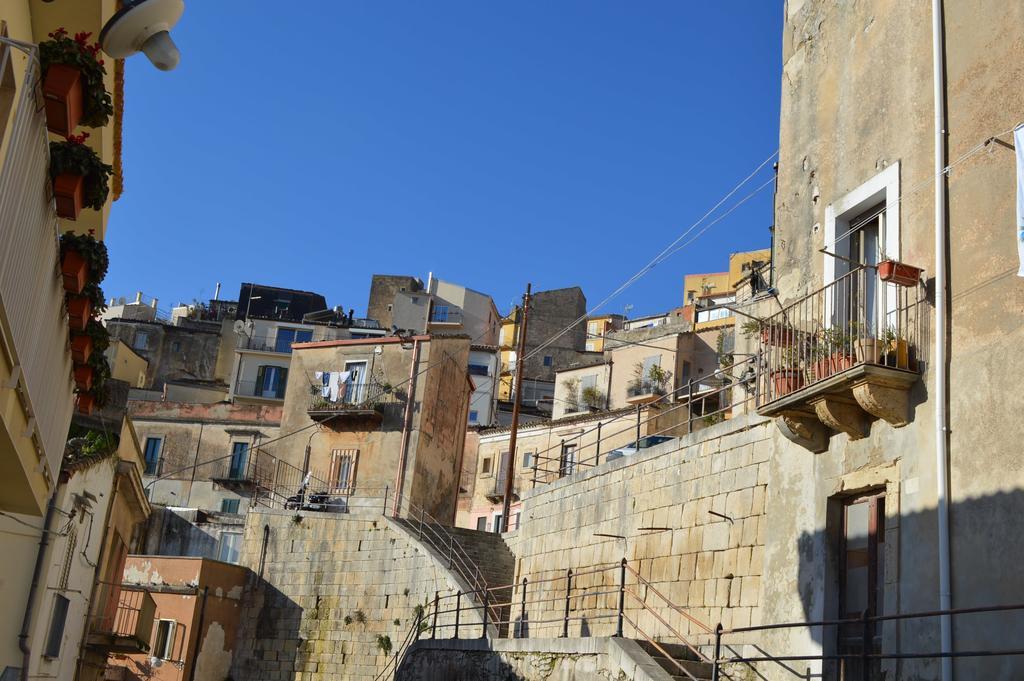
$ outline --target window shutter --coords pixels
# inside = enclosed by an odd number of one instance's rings
[[[261,396],[263,392],[264,388],[264,384],[266,371],[267,366],[259,366],[258,368],[255,389],[253,393],[256,396]]]
[[[276,372],[276,384],[274,387],[275,391],[275,395],[278,399],[284,397],[287,380],[288,369],[284,368],[279,368]]]

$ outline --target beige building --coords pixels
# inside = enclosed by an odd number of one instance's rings
[[[416,336],[391,338],[301,343],[294,346],[288,390],[281,421],[281,432],[290,436],[266,450],[299,476],[290,480],[279,475],[277,497],[296,494],[304,473],[311,473],[310,491],[347,499],[351,503],[363,502],[381,505],[387,493],[391,509],[406,512],[410,503],[445,523],[453,522],[470,395],[475,389],[467,371],[471,343],[467,337]],[[395,507],[396,490],[403,503]]]
[[[697,333],[677,330],[660,333],[673,327],[664,326],[636,331],[621,331],[606,337],[602,362],[566,369],[557,373],[553,413],[555,419],[585,411],[622,408],[652,401],[677,402],[689,398],[690,394],[699,394],[717,386],[719,382],[714,375],[719,367],[716,341],[719,331],[711,330]]]
[[[142,466],[137,437],[129,419],[122,419],[116,438],[109,429],[91,430],[75,425],[75,437],[68,442],[51,506],[42,519],[11,515],[0,515],[0,546],[6,558],[0,585],[0,601],[9,606],[9,612],[0,619],[0,667],[18,672],[26,666],[29,678],[47,677],[63,681],[100,678],[108,651],[145,650],[149,631],[142,638],[122,626],[131,612],[142,619],[151,614],[147,600],[123,598],[116,586],[128,552],[137,546],[150,510],[141,481]],[[25,650],[19,650],[19,635],[24,634]],[[44,541],[40,541],[38,525],[46,529]],[[32,579],[35,565],[37,580]]]
[[[590,316],[586,321],[586,338],[585,351],[590,352],[603,352],[605,343],[604,338],[608,333],[622,329],[625,319],[623,315],[613,314]]]
[[[148,364],[147,360],[133,350],[126,344],[120,340],[115,339],[111,341],[106,354],[111,370],[111,378],[124,381],[135,388],[146,388]]]
[[[131,401],[129,407],[143,453],[144,467],[143,479],[151,502],[160,505],[238,514],[247,511],[252,495],[251,486],[257,463],[255,453],[260,444],[277,438],[282,412],[282,406],[223,402],[210,404],[166,401]]]

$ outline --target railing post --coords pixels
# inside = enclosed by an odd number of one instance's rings
[[[869,670],[868,666],[869,658],[868,658],[871,640],[870,629],[870,621],[868,617],[868,610],[866,607],[862,614],[862,633],[861,672],[861,681],[869,681]]]
[[[714,655],[712,671],[712,677],[711,681],[719,681],[719,676],[720,672],[719,665],[719,661],[721,657],[721,646],[723,630],[722,624],[718,623],[715,630],[715,636]]]
[[[620,577],[618,607],[616,631],[615,637],[623,637],[623,623],[624,617],[625,595],[626,568],[627,562],[625,558],[622,558],[620,565]]]
[[[387,504],[389,493],[389,487],[386,485],[385,490],[384,499],[382,509],[382,516],[386,516],[387,512]]]
[[[641,424],[642,412],[641,405],[637,403],[637,412],[636,435],[636,447],[639,453],[641,433]]]
[[[437,621],[439,605],[439,591],[435,591],[434,606],[433,610],[431,638],[436,640]]]
[[[692,378],[687,381],[687,390],[688,394],[687,403],[687,434],[692,433],[693,409],[693,393]]]
[[[573,572],[571,568],[567,570],[566,577],[566,591],[563,627],[561,637],[564,638],[568,638],[570,608],[572,581],[572,576]]]
[[[455,620],[454,623],[454,638],[457,639],[459,638],[460,610],[461,610],[461,597],[462,593],[460,589],[456,594]]]
[[[422,542],[423,533],[424,515],[424,511],[421,507],[420,512],[420,517],[418,531],[418,537]]]
[[[596,447],[595,460],[595,466],[599,465],[600,461],[601,445],[601,437],[602,423],[600,420],[597,425],[596,433],[597,433]]]
[[[482,589],[482,608],[483,612],[482,619],[482,630],[480,638],[485,640],[487,636],[488,610],[488,593],[486,589]]]
[[[563,437],[560,441],[559,462],[559,478],[564,477],[566,473],[566,462],[565,440]]]
[[[532,472],[532,485],[531,489],[535,489],[537,480],[537,471],[538,453],[534,453],[533,459]]]
[[[524,638],[524,631],[526,620],[526,601],[527,579],[525,576],[522,580],[521,599],[521,606],[519,628],[517,638]]]
[[[454,558],[453,554],[454,550],[454,537],[451,535],[449,535],[449,570],[453,569],[454,565]]]

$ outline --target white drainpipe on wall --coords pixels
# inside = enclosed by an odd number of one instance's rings
[[[950,610],[952,606],[950,570],[950,537],[948,499],[948,444],[946,316],[947,282],[946,260],[948,247],[947,243],[945,129],[945,98],[943,8],[943,0],[932,0],[932,36],[933,47],[935,202],[935,332],[934,351],[936,408],[935,415],[935,442],[939,579],[939,609]],[[941,650],[945,655],[952,652],[952,626],[950,615],[940,617]],[[941,661],[941,677],[943,681],[953,681],[953,666],[951,657],[943,657]]]

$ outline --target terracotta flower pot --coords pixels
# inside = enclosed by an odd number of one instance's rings
[[[786,369],[782,370],[775,370],[771,374],[776,399],[797,390],[803,387],[804,383],[803,377],[800,371],[796,369]]]
[[[81,254],[77,250],[69,249],[64,252],[61,264],[63,283],[65,291],[74,294],[80,294],[85,285],[89,269],[88,264]]]
[[[84,185],[84,177],[80,175],[60,174],[53,180],[53,187],[57,213],[59,217],[76,221],[82,209]]]
[[[854,366],[856,361],[853,356],[838,352],[817,360],[813,363],[814,380],[820,381],[832,375]]]
[[[73,361],[77,364],[85,364],[88,360],[93,350],[93,342],[91,337],[85,334],[77,334],[72,336],[71,341],[71,348]]]
[[[86,296],[70,296],[67,300],[67,308],[69,316],[69,323],[73,331],[84,331],[88,322],[91,317],[91,301]]]
[[[879,277],[882,281],[908,287],[915,287],[919,283],[922,269],[893,260],[886,260],[878,264],[878,271]]]
[[[81,365],[79,366],[75,366],[73,371],[75,383],[77,388],[82,391],[87,391],[92,388],[94,372],[93,367],[86,365]]]
[[[96,406],[95,396],[91,393],[87,392],[80,392],[77,396],[77,408],[79,412],[85,415],[91,415]]]
[[[791,347],[794,343],[794,329],[776,326],[769,326],[761,329],[761,338],[763,344],[781,347]]]
[[[48,68],[43,85],[43,97],[48,130],[64,137],[70,136],[78,125],[83,113],[83,95],[80,70],[65,64],[53,64]]]

